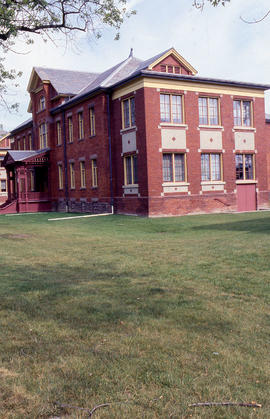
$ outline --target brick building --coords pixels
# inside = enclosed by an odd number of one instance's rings
[[[156,216],[209,212],[244,211],[269,208],[270,176],[270,148],[268,139],[270,126],[265,119],[264,91],[270,87],[265,85],[199,77],[195,69],[176,50],[172,48],[146,61],[142,61],[134,57],[132,51],[126,60],[100,74],[48,69],[37,67],[33,69],[28,86],[30,97],[29,111],[33,117],[11,132],[13,143],[3,162],[8,174],[8,200],[2,212],[50,210],[92,212],[111,211],[111,205],[116,213]]]
[[[1,124],[0,124],[0,205],[6,201],[8,197],[7,188],[7,173],[4,167],[1,167],[1,163],[4,159],[5,156],[7,152],[10,148],[10,142],[9,133],[3,129],[3,125]]]

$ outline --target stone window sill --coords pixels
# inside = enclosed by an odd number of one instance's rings
[[[224,129],[224,127],[220,125],[199,125],[199,128],[210,129]]]
[[[159,125],[161,126],[159,127],[178,127],[187,128],[188,126],[187,124],[181,123],[164,122],[163,123],[162,121]]]
[[[256,184],[259,182],[256,180],[236,180],[236,184]]]
[[[171,186],[175,187],[180,186],[189,186],[190,184],[191,183],[183,182],[164,182],[163,181],[162,186]]]
[[[221,181],[201,181],[201,185],[225,185],[226,183],[227,182]]]
[[[234,125],[233,130],[237,130],[250,131],[256,131],[256,128],[255,127],[247,126],[235,126]]]

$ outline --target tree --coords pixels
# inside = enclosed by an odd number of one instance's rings
[[[227,4],[225,3],[230,3],[231,0],[194,0],[192,5],[198,9],[203,10],[204,7],[207,1],[213,6],[215,7],[219,5],[225,6]],[[248,20],[240,16],[240,19],[245,23],[249,24],[253,24],[258,23],[266,19],[270,14],[270,9],[268,9],[260,18],[251,20]]]
[[[207,0],[211,5],[215,7],[219,5],[221,5],[225,6],[226,3],[230,2],[230,0]],[[202,10],[203,9],[206,2],[206,0],[194,0],[193,4],[194,6],[195,7]]]
[[[3,54],[0,59],[0,94],[5,104],[6,84],[6,80],[15,80],[19,73],[14,70],[6,70],[4,64],[4,54],[11,50],[16,39],[23,37],[28,44],[33,43],[32,34],[39,34],[45,41],[47,37],[50,39],[57,33],[63,33],[68,39],[72,39],[72,35],[77,31],[89,32],[99,39],[104,26],[108,26],[115,29],[115,39],[119,39],[119,31],[124,19],[135,13],[135,10],[128,11],[127,4],[127,0],[2,0],[0,3],[0,48]]]

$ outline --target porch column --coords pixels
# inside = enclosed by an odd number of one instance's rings
[[[6,169],[7,175],[7,185],[8,197],[8,201],[11,201],[12,200],[11,195],[11,186],[10,171],[7,167]]]

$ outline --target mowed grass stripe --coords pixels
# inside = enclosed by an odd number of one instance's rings
[[[95,412],[96,418],[138,418],[185,417],[212,418],[251,417],[270,418],[269,385],[269,320],[270,216],[267,212],[229,215],[210,215],[155,219],[115,216],[80,219],[49,223],[48,218],[54,218],[60,214],[37,214],[26,217],[0,217],[1,256],[0,307],[0,354],[0,417],[12,418],[87,417],[86,412],[55,406],[53,402],[91,408],[101,403],[111,403],[110,407],[100,409]],[[262,409],[235,407],[190,408],[188,404],[206,401],[258,402],[262,404]]]

